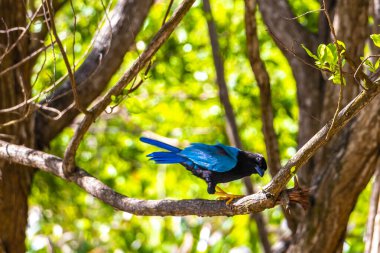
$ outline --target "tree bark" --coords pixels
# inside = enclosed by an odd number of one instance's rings
[[[25,252],[25,231],[27,223],[28,204],[27,202],[34,170],[19,165],[0,160],[0,251],[5,252]],[[26,104],[15,113],[10,113],[0,114],[0,132],[3,138],[8,138],[12,143],[24,145],[28,147],[34,147],[34,123],[33,118],[30,113],[30,107]],[[7,108],[22,103],[25,99],[29,98],[31,93],[30,78],[31,68],[26,64],[12,72],[8,72],[0,77],[0,109]],[[13,32],[5,33],[0,33],[0,54],[1,58],[0,71],[18,62],[28,55],[28,33],[19,39],[22,31],[18,30]],[[0,2],[0,17],[4,20],[0,24],[1,30],[6,30],[13,27],[26,27],[26,22],[25,7],[22,1],[5,0]],[[4,126],[3,124],[14,120],[14,124]],[[10,50],[13,44],[16,43],[14,49]]]
[[[130,50],[138,33],[141,28],[144,21],[153,2],[152,0],[134,0],[130,1],[124,0],[120,0],[113,10],[110,16],[112,28],[107,21],[104,27],[97,36],[92,50],[84,62],[75,73],[75,77],[77,85],[77,91],[83,106],[87,106],[105,90],[109,81],[122,63],[125,53]],[[76,108],[71,108],[60,118],[55,120],[45,116],[41,113],[37,113],[36,120],[36,135],[38,148],[41,148],[45,146],[66,127],[71,124],[74,119],[80,112]],[[73,95],[71,89],[70,80],[67,81],[55,91],[53,95],[41,103],[62,111],[69,107],[73,102]]]
[[[120,0],[116,7],[112,17],[115,27],[110,28],[107,24],[98,36],[92,51],[76,73],[76,77],[80,85],[79,90],[82,101],[86,105],[90,104],[105,88],[109,80],[119,67],[125,54],[131,47],[138,32],[142,25],[153,2],[152,0],[138,1],[132,1]],[[34,169],[0,160],[0,252],[25,252],[25,231],[27,224],[28,205],[27,201],[33,177]],[[41,148],[47,145],[64,127],[68,126],[79,113],[76,109],[69,110],[64,116],[55,121],[45,117],[40,113],[35,114],[32,105],[26,104],[15,111],[0,114],[0,138],[22,145]],[[30,79],[33,61],[29,61],[0,76],[0,110],[21,104],[31,97]],[[0,72],[12,66],[27,57],[30,53],[31,47],[29,30],[21,37],[22,30],[5,33],[0,33]],[[15,27],[26,27],[27,23],[25,5],[22,1],[0,0],[0,16],[5,21],[0,23],[0,29],[5,30]],[[72,101],[70,82],[66,82],[54,93],[54,97],[49,97],[49,106],[62,110],[68,107]],[[15,42],[17,43],[13,50],[9,50]],[[57,100],[55,96],[62,96]],[[13,120],[14,124],[7,124]]]
[[[295,252],[337,252],[342,250],[348,219],[356,203],[358,196],[368,183],[375,170],[377,161],[379,157],[380,129],[380,101],[378,98],[367,108],[339,135],[333,138],[331,142],[323,149],[317,157],[317,165],[312,176],[313,200],[313,206],[308,213],[299,227],[296,236],[296,242],[291,250]],[[368,35],[368,17],[369,1],[348,1],[342,0],[337,3],[334,21],[337,37],[346,43],[347,53],[358,64],[359,58],[363,53],[364,44]],[[338,98],[338,87],[329,83],[326,87],[322,117],[324,121],[331,117],[336,109]],[[346,104],[359,92],[359,88],[351,76],[346,76],[347,84],[343,88],[342,106]],[[372,140],[366,143],[362,140]],[[346,67],[344,71],[351,71]]]
[[[208,28],[212,51],[215,69],[220,101],[225,111],[226,125],[226,131],[230,144],[240,149],[244,149],[240,138],[234,110],[230,101],[228,88],[225,79],[224,62],[221,54],[216,27],[213,17],[209,0],[203,0],[203,8],[206,14]],[[266,253],[272,252],[271,250],[265,218],[261,213],[258,213],[251,215],[256,224],[259,237],[263,250]],[[242,180],[244,182],[247,194],[252,194],[255,192],[253,183],[251,181],[250,177],[247,177]]]
[[[348,220],[360,193],[368,183],[375,170],[379,158],[380,140],[379,134],[380,130],[380,101],[377,97],[370,106],[361,112],[356,119],[327,145],[305,166],[300,171],[299,175],[302,183],[309,186],[313,189],[311,207],[299,225],[289,252],[338,252],[342,250]],[[305,31],[296,20],[287,20],[283,17],[294,17],[286,1],[259,1],[261,13],[265,22],[278,45],[282,48],[292,68],[297,84],[297,92],[300,112],[299,117],[299,147],[314,132],[316,127],[330,119],[336,110],[339,91],[339,87],[324,81],[320,74],[306,66],[302,61],[310,61],[303,51],[299,51],[298,45],[302,43],[314,52],[318,43],[328,43],[331,34],[324,13],[320,13],[318,37]],[[359,57],[363,55],[364,44],[368,37],[368,18],[369,0],[363,1],[332,0],[326,1],[329,14],[333,21],[338,39],[346,43],[347,54],[357,66],[360,62]],[[347,84],[343,88],[342,107],[361,91],[353,78],[353,70],[346,64],[345,68]],[[290,52],[296,53],[296,58]],[[362,140],[371,140],[366,143]]]
[[[265,23],[272,37],[287,59],[291,67],[297,86],[297,100],[299,108],[298,148],[303,146],[318,130],[322,124],[320,120],[325,84],[319,71],[305,64],[305,62],[311,62],[309,57],[300,45],[303,44],[314,52],[321,41],[316,34],[310,32],[299,24],[297,20],[289,20],[285,18],[293,18],[294,16],[288,3],[286,0],[258,0],[260,12]],[[310,185],[312,172],[316,163],[315,159],[311,158],[310,160],[298,174],[301,184],[306,186]]]

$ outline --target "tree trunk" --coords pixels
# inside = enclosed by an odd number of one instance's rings
[[[120,0],[109,15],[112,20],[112,28],[107,25],[102,29],[96,38],[93,49],[75,74],[82,105],[88,106],[106,87],[113,74],[119,69],[125,54],[132,46],[153,2],[152,0]],[[33,176],[33,169],[0,161],[0,252],[25,252],[25,231],[27,224],[27,214],[28,208],[27,201]],[[56,120],[46,117],[40,112],[35,113],[34,108],[24,105],[16,111],[8,113],[0,113],[0,139],[34,148],[44,148],[64,128],[68,126],[79,113],[76,109],[68,110],[63,117]],[[31,96],[30,76],[34,61],[31,60],[17,68],[0,76],[0,110],[20,104]],[[23,31],[19,29],[8,33],[0,33],[0,72],[27,57],[35,48],[31,47],[31,36],[27,30],[20,40],[19,37]],[[0,0],[0,30],[5,30],[17,27],[26,27],[27,21],[26,7],[23,1]],[[61,99],[51,99],[48,105],[57,109],[64,110],[72,103],[71,87],[68,80],[53,93]],[[8,126],[3,125],[12,121],[16,122]],[[42,41],[43,35],[37,34]],[[17,45],[11,50],[13,44]]]
[[[0,252],[25,252],[25,231],[27,223],[28,204],[27,202],[34,170],[27,169],[22,166],[8,163],[0,160]],[[16,112],[0,114],[0,131],[2,139],[7,139],[13,143],[20,144],[30,147],[34,147],[34,121],[30,115],[32,115],[29,106],[23,106]],[[0,109],[7,108],[22,103],[25,99],[29,98],[31,93],[30,81],[30,67],[26,63],[25,65],[5,74],[0,77]],[[17,42],[18,37],[22,34],[22,30],[18,30],[7,33],[0,33],[0,51],[1,59],[0,71],[16,63],[27,56],[28,40],[28,32]],[[0,24],[1,30],[5,30],[13,27],[26,27],[26,13],[25,6],[22,1],[2,0],[0,3],[0,16],[3,20]],[[3,124],[14,120],[14,124],[7,126]]]
[[[335,137],[315,158],[315,164],[312,173],[307,177],[311,178],[310,186],[312,190],[312,207],[299,225],[293,246],[290,248],[290,252],[342,252],[349,217],[356,203],[358,196],[368,183],[374,172],[379,158],[380,105],[380,101],[378,97],[371,105],[360,113],[341,134]],[[364,44],[368,35],[368,17],[369,1],[348,1],[342,0],[337,2],[334,18],[335,29],[338,39],[345,42],[348,55],[353,59],[357,67],[360,62],[359,58],[364,52]],[[325,122],[333,116],[338,103],[339,87],[327,82],[323,100],[322,115],[322,122]],[[343,87],[342,107],[346,105],[352,98],[360,92],[359,87],[355,82],[352,75],[346,75],[347,85]],[[350,67],[346,66],[344,70],[350,72]],[[371,140],[366,143],[362,140]]]
[[[338,252],[342,250],[348,220],[360,193],[368,183],[375,170],[379,158],[380,142],[380,99],[376,98],[371,105],[358,115],[341,134],[337,136],[299,171],[299,177],[302,184],[311,188],[312,199],[311,206],[305,217],[301,218],[291,246],[288,252]],[[318,43],[326,43],[331,42],[331,33],[324,13],[320,11],[319,30],[317,35],[306,31],[296,20],[287,20],[283,17],[294,17],[287,0],[259,0],[260,10],[264,20],[272,36],[287,58],[292,68],[297,84],[297,94],[299,106],[299,133],[298,142],[301,147],[319,127],[332,117],[337,107],[340,87],[325,81],[317,71],[305,65],[304,61],[311,62],[310,58],[305,53],[299,45],[304,44],[315,53]],[[347,49],[347,53],[357,66],[360,62],[359,57],[363,55],[363,49],[368,36],[368,18],[369,0],[326,0],[327,9],[333,22],[338,39],[345,42]],[[343,89],[342,106],[346,105],[352,98],[360,92],[360,88],[353,78],[352,69],[346,64],[345,68],[347,84]]]

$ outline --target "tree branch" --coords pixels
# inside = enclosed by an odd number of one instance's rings
[[[247,214],[251,212],[259,212],[263,210],[274,206],[273,201],[267,198],[263,192],[258,193],[250,197],[255,199],[255,204],[248,207],[241,203],[238,208],[231,207],[226,205],[225,201],[196,199],[190,200],[142,200],[128,197],[116,192],[82,169],[78,168],[68,177],[65,176],[62,165],[62,159],[56,156],[21,146],[12,144],[0,140],[0,157],[6,161],[25,165],[29,167],[34,167],[59,177],[65,180],[73,182],[90,194],[117,209],[137,215],[158,216],[182,216],[187,215],[210,216],[229,216],[243,214]]]
[[[195,0],[184,0],[174,13],[172,17],[163,25],[146,49],[132,65],[130,68],[122,77],[107,93],[99,102],[90,109],[90,113],[86,115],[76,130],[74,136],[71,140],[65,152],[64,161],[64,165],[65,173],[69,174],[72,173],[75,168],[75,154],[83,137],[91,125],[95,120],[106,108],[112,101],[112,96],[118,96],[122,93],[124,89],[138,74],[147,64],[158,50],[168,38],[193,4]]]
[[[63,45],[58,35],[54,19],[53,8],[50,2],[47,2],[47,8],[50,19],[50,20],[46,21],[50,23],[50,27],[51,29],[57,44],[59,48],[66,67],[69,76],[71,87],[74,97],[75,107],[83,113],[87,113],[87,112],[86,108],[82,107],[77,90],[77,86],[75,78],[66,53]],[[76,26],[75,22],[73,26]],[[74,37],[75,39],[75,35],[74,33]]]
[[[335,121],[336,123],[331,129],[329,138],[326,138],[328,132],[331,126],[332,119],[321,129],[301,148],[297,152],[282,168],[268,185],[263,189],[276,196],[282,191],[281,187],[284,187],[291,178],[298,170],[305,163],[315,154],[317,150],[326,144],[334,136],[343,129],[344,126],[369,103],[380,93],[380,85],[376,83],[376,84],[366,91],[363,91],[358,95],[346,106],[340,111]]]
[[[260,52],[259,41],[257,33],[256,11],[257,5],[257,0],[245,0],[245,20],[246,34],[247,52],[250,65],[260,91],[260,106],[263,129],[264,139],[266,146],[267,155],[270,174],[273,178],[277,174],[281,167],[279,147],[273,123],[273,110],[271,93],[270,78],[264,63],[260,56]],[[283,212],[288,225],[292,232],[295,232],[297,223],[296,217],[283,208]]]
[[[75,78],[78,86],[77,89],[82,105],[86,107],[95,100],[107,86],[108,82],[119,68],[123,60],[125,53],[130,49],[134,42],[136,36],[142,25],[153,2],[152,0],[136,0],[132,1],[120,0],[117,4],[110,15],[112,20],[112,27],[107,23],[95,37],[93,48],[83,63],[75,73]],[[40,104],[62,111],[66,111],[59,119],[55,120],[45,116],[42,112],[37,112],[35,121],[36,127],[36,142],[39,148],[47,146],[54,137],[61,132],[63,128],[67,127],[80,112],[74,108],[67,110],[73,101],[73,96],[69,79],[46,99]]]
[[[299,110],[299,120],[298,143],[298,147],[302,147],[318,130],[321,126],[320,122],[321,110],[323,103],[323,97],[325,90],[325,83],[319,70],[309,67],[305,67],[305,62],[309,62],[309,57],[306,52],[299,46],[304,43],[310,50],[316,50],[319,43],[323,42],[314,34],[310,32],[300,24],[297,20],[291,19],[294,15],[289,5],[289,1],[285,0],[257,0],[259,4],[259,9],[262,17],[272,37],[289,62],[297,85],[297,99]],[[302,185],[310,185],[311,177],[315,164],[313,158],[305,167],[307,168],[299,174]]]
[[[336,124],[330,131],[331,137],[326,139],[327,132],[331,125],[331,121],[327,124],[297,152],[262,191],[247,196],[233,202],[232,206],[227,206],[224,201],[216,201],[196,199],[192,200],[141,200],[127,197],[116,192],[80,168],[76,168],[70,177],[65,176],[62,165],[63,161],[58,157],[39,151],[1,141],[0,142],[0,156],[3,160],[41,169],[64,179],[75,183],[87,192],[106,203],[118,209],[138,215],[157,215],[161,216],[172,215],[182,215],[215,216],[227,215],[226,216],[261,212],[266,209],[271,208],[276,204],[277,198],[291,178],[297,171],[299,167],[310,159],[319,148],[323,146],[347,124],[354,116],[377,96],[380,92],[380,85],[376,84],[367,90],[360,93],[354,100],[341,110],[336,119]]]
[[[266,69],[265,65],[260,56],[259,43],[257,34],[256,13],[256,0],[245,0],[245,19],[246,35],[248,55],[249,61],[257,83],[260,90],[261,113],[263,128],[264,139],[265,141],[268,159],[268,164],[272,177],[279,171],[281,166],[278,142],[276,136],[273,124],[273,112],[271,92],[270,81],[269,75]]]
[[[291,20],[288,18],[293,18],[294,15],[291,9],[287,0],[258,0],[260,11],[265,23],[271,32],[275,34],[279,39],[283,43],[289,47],[294,49],[294,51],[297,55],[304,56],[305,59],[307,59],[307,55],[304,51],[300,46],[301,43],[305,43],[308,48],[314,49],[317,44],[316,36],[310,32],[305,28],[296,20]],[[298,46],[293,48],[293,44],[294,45]],[[288,53],[284,51],[285,55]]]
[[[228,89],[225,78],[224,66],[224,62],[221,55],[215,23],[213,17],[209,0],[203,0],[203,8],[205,12],[206,16],[210,40],[212,49],[213,59],[215,67],[220,100],[225,112],[225,116],[227,121],[226,126],[226,130],[230,144],[240,149],[243,149],[242,143],[239,134],[234,111],[232,105],[230,101]],[[271,252],[271,245],[268,238],[268,232],[266,227],[266,223],[264,217],[259,213],[251,216],[251,220],[253,218],[255,220],[260,240],[264,250],[267,253]],[[254,194],[254,186],[251,181],[249,177],[243,178],[247,194]]]

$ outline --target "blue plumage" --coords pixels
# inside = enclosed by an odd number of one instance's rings
[[[222,144],[210,145],[199,143],[194,143],[187,147],[179,153],[199,166],[207,169],[213,171],[220,172],[224,172],[228,171],[232,169],[236,166],[237,162],[237,155],[240,150],[234,147],[226,146]]]
[[[208,192],[211,194],[215,193],[215,188],[217,183],[228,182],[256,173],[262,177],[267,167],[265,159],[262,155],[240,150],[240,149],[233,147],[224,145],[219,143],[215,145],[209,145],[201,143],[193,143],[189,146],[183,149],[178,148],[156,140],[144,137],[141,137],[140,140],[148,144],[165,149],[169,152],[154,152],[148,155],[149,158],[159,164],[167,164],[180,163],[187,169],[192,172],[195,176],[202,178],[208,185]]]

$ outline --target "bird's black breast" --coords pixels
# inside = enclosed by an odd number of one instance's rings
[[[208,185],[208,192],[211,194],[215,193],[215,188],[216,184],[220,183],[224,183],[236,180],[250,175],[258,172],[254,169],[256,165],[260,165],[265,171],[266,167],[266,163],[264,158],[260,155],[247,152],[243,151],[239,151],[237,159],[237,163],[234,168],[230,170],[225,172],[221,172],[211,171],[205,168],[198,167],[196,168],[185,163],[181,163],[186,169],[192,172],[192,174],[204,180]]]

